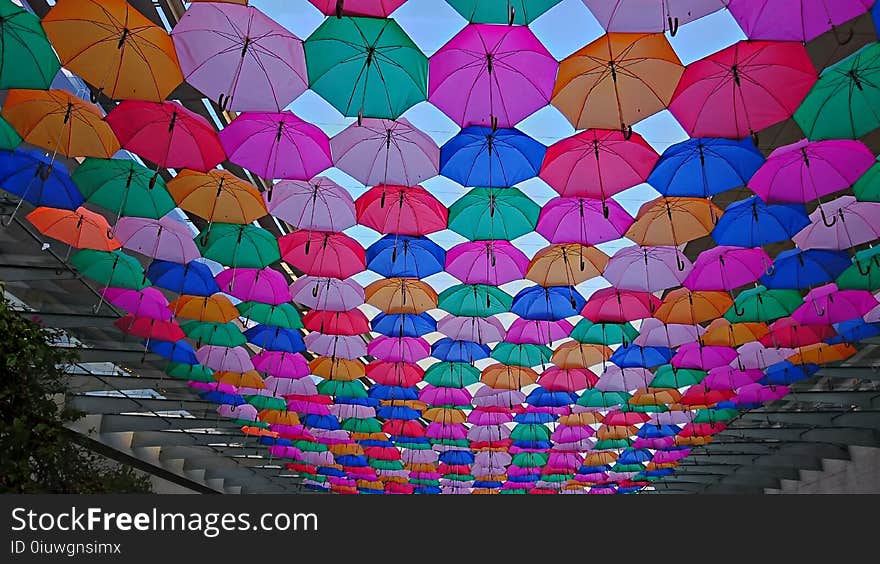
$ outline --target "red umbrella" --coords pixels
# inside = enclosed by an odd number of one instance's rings
[[[382,385],[406,387],[410,387],[414,386],[424,378],[424,370],[416,364],[405,362],[390,362],[379,360],[374,360],[366,365],[366,376],[377,383]]]
[[[651,317],[662,304],[661,300],[649,292],[619,290],[612,287],[598,290],[588,299],[581,313],[586,318],[595,323],[621,323]]]
[[[762,337],[759,341],[766,347],[801,347],[823,342],[833,337],[837,334],[834,328],[830,325],[809,325],[801,324],[791,317],[784,317],[775,321],[769,326],[770,332]]]
[[[356,335],[370,332],[369,322],[365,314],[359,309],[337,312],[313,310],[308,312],[303,318],[303,325],[308,330],[325,334],[340,335]]]
[[[318,231],[300,230],[281,237],[278,242],[283,259],[308,275],[344,279],[365,270],[366,264],[365,251],[358,242],[345,234]]]
[[[165,321],[152,318],[129,314],[116,320],[113,324],[125,333],[147,339],[152,339],[166,341],[178,341],[187,337],[176,321]]]
[[[542,373],[537,382],[537,384],[550,391],[561,391],[574,392],[591,388],[599,381],[598,376],[588,369],[584,368],[570,368],[564,369],[553,366],[549,368]]]
[[[448,214],[448,209],[431,194],[421,186],[378,185],[372,188],[358,198],[355,202],[358,222],[381,233],[393,233],[402,235],[419,236],[446,229]]]

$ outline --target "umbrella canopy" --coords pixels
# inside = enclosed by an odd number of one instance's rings
[[[738,294],[732,306],[723,316],[731,322],[770,322],[789,315],[796,309],[804,303],[799,291],[791,290],[768,289],[763,286],[758,286]]]
[[[565,320],[550,321],[548,320],[537,320],[518,318],[508,328],[506,340],[512,343],[519,344],[528,344],[545,345],[564,338],[568,336],[572,331],[572,327],[571,323]]]
[[[171,319],[172,314],[168,307],[168,302],[164,295],[157,289],[149,287],[138,290],[115,287],[109,287],[102,290],[101,294],[107,302],[138,317],[146,317],[166,321]]]
[[[87,201],[121,215],[159,219],[177,206],[166,188],[164,180],[160,177],[151,183],[154,172],[128,159],[108,159],[88,158],[72,173],[71,178]],[[53,170],[62,166],[58,163],[54,163]]]
[[[264,216],[268,213],[261,194],[256,187],[225,170],[214,170],[204,173],[188,170],[183,170],[167,183],[167,189],[179,207],[211,222],[234,223],[242,224],[251,223]]]
[[[406,1],[404,0],[309,0],[316,8],[326,15],[340,17],[344,15],[351,16],[363,16],[379,18],[386,18]]]
[[[516,129],[495,129],[483,126],[468,126],[441,147],[440,174],[465,186],[508,187],[537,176],[547,148],[542,144]]]
[[[276,305],[272,305],[256,301],[246,301],[239,303],[238,308],[242,317],[245,317],[247,321],[253,320],[264,324],[291,329],[302,328],[303,323],[296,308],[291,303],[283,303]]]
[[[314,310],[307,313],[303,319],[303,325],[310,331],[314,331],[327,334],[350,335],[355,335],[369,332],[369,322],[363,312],[359,308],[346,311],[334,312]]]
[[[312,309],[331,311],[343,311],[352,309],[364,303],[364,295],[363,288],[352,280],[345,280],[334,278],[325,278],[310,276],[303,276],[296,279],[290,286],[292,300]]]
[[[270,232],[262,228],[249,224],[245,225],[221,223],[213,225],[211,229],[196,236],[195,240],[203,256],[226,266],[245,268],[264,268],[277,261],[281,258],[279,253],[278,242]]]
[[[604,28],[609,31],[632,32],[669,32],[673,37],[677,33],[679,26],[690,22],[724,8],[727,2],[723,0],[665,0],[661,2],[644,3],[637,0],[582,0]]]
[[[239,318],[239,312],[227,297],[222,294],[218,294],[211,296],[190,296],[184,295],[169,304],[169,308],[175,316],[184,319],[191,319],[202,322],[226,323]]]
[[[631,291],[612,288],[600,289],[592,294],[580,314],[594,323],[620,323],[652,317],[661,305],[661,299],[648,292]]]
[[[572,286],[601,275],[607,265],[609,257],[597,248],[577,243],[552,245],[537,252],[529,263],[525,277],[543,286]]]
[[[12,2],[3,2],[0,6],[0,17],[4,22],[0,29],[0,85],[2,89],[19,88],[48,89],[60,68],[60,63],[40,24],[40,19],[31,12]]]
[[[371,283],[365,289],[366,302],[376,307],[386,313],[397,314],[418,314],[436,308],[438,298],[436,292],[427,284],[418,280],[406,278],[388,278]]]
[[[367,351],[366,345],[361,337],[356,335],[351,336],[339,335],[325,335],[313,332],[306,335],[304,341],[309,350],[317,354],[336,358],[351,359],[356,359],[366,355]]]
[[[447,0],[450,5],[463,17],[470,22],[478,23],[528,25],[534,20],[561,1],[562,0],[511,0],[503,4],[489,0]]]
[[[578,314],[586,303],[583,297],[572,287],[547,287],[534,286],[521,290],[514,298],[510,309],[514,313],[526,319],[553,321],[561,320]]]
[[[508,294],[497,287],[477,284],[473,285],[461,284],[443,290],[439,296],[438,307],[454,315],[461,316],[477,316],[482,317],[499,314],[510,310],[513,298]]]
[[[63,163],[54,162],[40,150],[19,148],[13,151],[0,151],[0,185],[4,191],[14,194],[36,206],[42,206],[74,210],[84,204],[83,196],[73,181]]]
[[[834,281],[851,263],[849,255],[845,252],[812,249],[806,250],[792,249],[781,253],[774,260],[772,271],[761,277],[761,283],[769,288],[803,289]]]
[[[719,245],[702,252],[698,257],[692,270],[682,282],[683,286],[693,291],[706,290],[731,290],[756,281],[763,275],[772,271],[773,261],[762,248],[747,249],[733,246]]]
[[[483,318],[479,317],[461,317],[448,315],[438,321],[438,331],[454,339],[459,340],[471,341],[484,344],[502,341],[507,333],[500,321],[494,317]]]
[[[358,222],[381,233],[394,233],[402,235],[421,236],[446,228],[448,210],[432,194],[420,186],[411,187],[388,185],[379,185],[372,188],[359,197],[355,203],[357,212]]]
[[[145,275],[155,286],[180,294],[198,295],[207,296],[221,291],[216,283],[212,272],[209,267],[202,263],[193,261],[182,264],[172,261],[154,260],[150,265]]]
[[[11,151],[16,148],[22,143],[22,139],[10,124],[0,116],[0,149],[7,151]]]
[[[880,247],[875,247],[856,252],[852,260],[852,265],[848,266],[839,276],[836,281],[837,284],[840,289],[859,289],[873,291],[880,290]]]
[[[797,0],[799,1],[776,2],[765,0],[730,0],[728,8],[749,39],[757,39],[806,42],[868,11],[873,2],[869,0],[844,0],[831,3]]]
[[[165,216],[157,220],[148,218],[128,217],[123,217],[117,223],[114,229],[114,234],[121,242],[124,247],[150,257],[161,260],[179,263],[187,263],[201,256],[188,227],[170,216]]]
[[[447,252],[445,270],[451,275],[468,284],[486,284],[496,286],[520,279],[524,277],[529,260],[524,253],[511,244],[505,241],[477,241],[479,242],[463,243],[452,248]]]
[[[648,178],[647,182],[664,196],[709,197],[745,185],[764,162],[764,157],[754,144],[751,138],[736,140],[717,138],[695,138],[674,144],[664,151]]]
[[[641,245],[679,245],[710,234],[723,213],[721,209],[705,198],[661,197],[646,203],[641,206],[633,224],[626,233],[627,238]]]
[[[369,354],[379,359],[390,362],[417,362],[431,355],[431,347],[424,339],[408,337],[396,337],[380,336],[373,340],[367,345]]]
[[[75,211],[45,207],[37,207],[25,217],[42,234],[60,241],[76,249],[91,249],[103,251],[112,251],[119,248],[123,245],[113,235],[106,219],[101,215],[79,206]]]
[[[836,284],[832,283],[812,289],[805,297],[803,304],[791,312],[792,318],[799,323],[825,325],[849,320],[861,317],[879,304],[871,293],[863,290],[839,290]]]
[[[299,230],[281,237],[278,242],[283,259],[310,276],[346,278],[364,270],[366,266],[365,252],[358,242],[345,234],[303,230]]]
[[[366,249],[367,269],[387,277],[407,277],[424,278],[436,273],[443,271],[447,253],[438,245],[426,237],[412,237],[403,235],[389,234],[384,237]]]
[[[620,289],[653,292],[679,286],[692,269],[689,259],[676,247],[672,246],[640,247],[635,246],[622,249],[610,258],[603,275],[613,286]]]
[[[851,195],[844,195],[830,202],[821,204],[810,216],[811,223],[791,238],[802,249],[845,249],[874,241],[880,234],[880,203],[872,202],[859,202]]]
[[[712,237],[717,244],[751,248],[788,240],[811,222],[803,205],[789,204],[768,205],[755,195],[746,199],[732,203],[726,209],[712,233]]]
[[[578,243],[588,245],[594,245],[622,238],[635,220],[614,200],[603,200],[581,197],[559,197],[552,199],[543,206],[537,224],[536,231],[552,243]]]
[[[448,215],[448,228],[470,240],[512,240],[535,229],[540,211],[540,206],[516,188],[475,188],[449,206]]]
[[[655,317],[667,323],[676,323],[691,324],[703,323],[720,317],[733,305],[733,301],[729,293],[724,291],[691,291],[686,288],[678,288],[668,292],[660,306],[656,308]]]
[[[290,301],[290,294],[286,278],[279,271],[269,268],[260,269],[250,268],[230,268],[222,271],[214,278],[222,291],[243,301],[254,301],[272,305],[277,305]]]
[[[302,229],[339,232],[355,225],[357,223],[354,201],[349,192],[335,182],[321,175],[308,181],[280,181],[263,194],[269,211],[274,216],[285,221],[295,228]]]

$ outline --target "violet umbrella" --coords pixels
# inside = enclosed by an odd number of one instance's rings
[[[481,408],[479,407],[472,410],[468,417],[468,423],[475,425],[495,425],[513,422],[513,415],[506,411],[485,410],[488,408]],[[480,457],[478,453],[476,457]]]
[[[511,431],[506,426],[500,425],[489,425],[485,426],[473,426],[468,431],[467,437],[470,442],[494,442],[506,440],[510,437]]]
[[[317,395],[318,393],[315,383],[311,380],[307,378],[296,379],[284,378],[280,378],[273,376],[267,376],[264,380],[267,389],[272,391],[276,395],[280,396],[297,394],[302,395]]]
[[[654,292],[679,286],[691,270],[692,266],[689,260],[676,246],[664,246],[646,247],[634,246],[621,249],[609,260],[603,275],[616,289]]]
[[[683,286],[693,291],[732,290],[741,286],[755,282],[772,267],[772,260],[762,248],[755,248],[751,249],[720,245],[701,252],[694,264],[692,270],[682,282]]]
[[[293,379],[303,378],[309,375],[309,365],[305,358],[299,353],[290,353],[278,351],[266,351],[264,350],[252,358],[254,369],[278,378]]]
[[[494,241],[490,240],[463,243],[450,248],[446,255],[446,272],[467,284],[485,284],[496,286],[524,278],[529,262],[528,257],[511,243],[506,241]]]
[[[508,329],[506,339],[507,342],[518,344],[540,344],[544,345],[568,337],[573,329],[572,324],[566,320],[551,321],[543,320],[529,320],[521,318],[517,318]]]
[[[659,425],[678,425],[690,423],[693,418],[693,413],[686,411],[668,411],[664,412],[651,414],[648,424]]]
[[[580,197],[560,197],[551,199],[543,206],[537,224],[536,231],[552,243],[577,243],[594,245],[622,238],[635,220],[615,200],[602,200]]]
[[[309,351],[317,354],[334,358],[356,359],[367,355],[367,347],[362,337],[357,335],[350,336],[346,335],[327,335],[315,332],[311,332],[304,337],[304,341]]]
[[[183,264],[193,261],[201,255],[193,239],[193,235],[186,225],[167,215],[157,220],[148,218],[132,217],[122,217],[117,223],[113,232],[125,248],[157,259]]]
[[[393,337],[381,335],[368,343],[367,348],[368,354],[378,359],[389,362],[402,362],[415,363],[425,359],[431,356],[431,346],[427,341],[419,337]]]
[[[414,126],[405,118],[394,120],[363,118],[360,124],[354,123],[332,138],[330,144],[335,166],[366,186],[385,184],[413,186],[438,174],[439,168],[440,149],[431,137]]]
[[[708,370],[716,367],[728,365],[737,358],[737,353],[735,349],[729,347],[713,346],[703,346],[697,342],[692,342],[680,346],[671,360],[671,365],[675,368],[686,368],[704,370]]]
[[[167,321],[173,317],[171,312],[168,308],[168,301],[160,291],[152,287],[148,287],[138,290],[112,287],[108,287],[101,291],[104,300],[116,307],[126,311],[136,317],[143,317]]]
[[[216,371],[244,373],[255,369],[254,365],[251,360],[248,350],[242,347],[226,347],[210,345],[205,345],[196,350],[196,356],[201,364]]]
[[[244,301],[253,301],[273,305],[278,305],[290,301],[290,294],[286,279],[279,271],[269,268],[260,269],[248,268],[229,268],[220,272],[215,279],[221,291]]]
[[[765,386],[760,384],[754,383],[742,387],[737,390],[733,401],[738,404],[745,404],[764,403],[780,399],[788,395],[789,391],[788,386]]]
[[[789,348],[770,348],[758,342],[751,342],[740,346],[737,350],[737,358],[729,364],[730,366],[742,369],[758,369],[763,370],[772,365],[782,362],[797,352],[793,349]]]
[[[656,346],[673,348],[689,342],[696,342],[706,330],[699,325],[692,325],[673,323],[668,324],[655,318],[648,318],[643,321],[639,329],[639,334],[632,343],[641,346]]]
[[[307,181],[295,181],[289,180],[279,182],[263,194],[270,214],[288,223],[293,227],[300,229],[340,232],[357,224],[354,200],[347,190],[328,178],[320,176]]]
[[[639,367],[633,367],[621,368],[611,365],[601,374],[595,388],[603,392],[630,392],[642,388],[647,388],[655,375],[648,369]]]
[[[429,63],[429,101],[462,127],[474,125],[509,128],[549,103],[558,67],[558,63],[527,26],[506,26],[479,24],[469,24],[431,57]]]
[[[255,7],[214,2],[193,4],[187,9],[171,33],[182,71],[188,83],[219,104],[221,111],[280,111],[306,90],[308,85],[305,57],[301,40]]]
[[[241,166],[266,179],[308,180],[332,165],[329,139],[319,127],[304,121],[289,111],[276,113],[242,113],[219,133],[219,139],[230,161]]]
[[[792,241],[801,249],[830,249],[843,250],[876,240],[880,235],[880,202],[860,202],[850,195],[844,195],[830,202],[821,204],[810,216],[811,223],[792,237]]]
[[[306,307],[319,310],[332,311],[347,311],[355,308],[365,303],[364,289],[354,281],[349,279],[326,278],[311,276],[302,276],[293,282],[289,288],[292,300]]]
[[[834,31],[837,41],[843,45],[853,38],[851,30],[848,38],[838,33],[836,27],[867,12],[875,1],[868,0],[729,0],[728,9],[749,39],[757,39],[807,42],[830,30]]]
[[[448,315],[437,321],[437,331],[455,340],[469,341],[484,344],[499,342],[505,339],[506,332],[500,321],[495,316],[485,317],[473,317]]]
[[[870,292],[863,290],[839,290],[836,284],[831,283],[812,289],[804,298],[804,303],[791,313],[791,317],[797,322],[807,325],[828,325],[862,317],[878,305],[878,301]]]
[[[497,389],[487,386],[483,386],[477,390],[472,399],[472,404],[478,407],[493,408],[501,407],[506,408],[510,408],[521,405],[525,401],[526,395],[522,392],[518,390]]]
[[[605,30],[625,32],[669,32],[674,37],[680,26],[722,9],[726,6],[728,0],[583,0],[584,4],[588,7]]]

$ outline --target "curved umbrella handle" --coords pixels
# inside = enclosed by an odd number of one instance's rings
[[[676,264],[679,271],[682,272],[686,269],[686,265],[681,259],[679,253],[676,253]]]
[[[837,220],[837,215],[832,216],[832,220],[829,222],[823,208],[820,205],[820,214],[823,222],[826,227],[832,227],[836,224]]]
[[[150,179],[148,183],[148,187],[151,191],[155,186],[159,176],[159,170],[157,169],[154,173],[154,174]]]
[[[51,174],[53,166],[52,164],[46,165],[41,164],[38,170],[38,174],[40,178],[44,182],[48,180]]]
[[[672,37],[676,36],[679,28],[679,18],[677,17],[668,16],[668,25],[670,33]]]
[[[603,215],[605,219],[608,219],[610,214],[610,210],[606,203],[604,199],[602,201],[602,209]]]
[[[514,22],[516,14],[516,9],[514,8],[516,7],[511,4],[509,4],[508,17],[508,26],[512,26]]]
[[[621,132],[625,140],[630,140],[633,134],[633,130],[631,125],[629,125],[621,124]]]
[[[97,90],[89,89],[89,98],[91,102],[91,103],[96,104],[98,103],[100,94],[102,89]]]
[[[231,98],[232,97],[227,97],[224,93],[220,93],[218,99],[218,105],[222,112],[227,111]]]
[[[855,262],[859,272],[862,276],[866,276],[870,274],[871,270],[871,264],[869,263],[867,267],[863,269],[861,262],[857,259]]]
[[[733,307],[734,309],[735,314],[739,317],[743,317],[745,314],[745,310],[744,308],[740,309],[740,306],[734,301]]]
[[[305,246],[304,247],[304,254],[307,255],[309,254],[311,245],[311,238],[309,238],[306,242]]]

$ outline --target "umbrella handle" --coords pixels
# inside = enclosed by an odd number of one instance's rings
[[[218,97],[218,105],[222,112],[226,112],[228,108],[229,104],[231,100],[231,96],[227,97],[224,93],[220,93]]]
[[[335,14],[338,19],[340,19],[343,17],[344,1],[345,0],[337,0],[335,8]]]
[[[679,18],[677,17],[668,16],[668,25],[670,33],[672,37],[676,36],[679,28]]]
[[[357,124],[358,126],[362,126],[363,116],[363,110],[361,110],[358,112],[357,119]]]
[[[855,260],[859,272],[862,276],[866,276],[870,274],[871,270],[871,264],[869,263],[867,267],[863,269],[860,260]]]
[[[99,101],[101,93],[102,95],[103,88],[101,88],[94,90],[90,88],[89,91],[89,98],[92,104],[97,104]]]
[[[681,259],[679,253],[676,253],[676,264],[679,271],[682,272],[686,269],[686,265]]]
[[[737,316],[741,317],[745,315],[745,309],[740,309],[737,303],[734,301],[733,307],[734,311]]]
[[[851,27],[846,37],[842,37],[838,34],[838,30],[837,26],[832,26],[832,31],[836,40],[839,46],[843,46],[849,43],[853,39],[854,33],[854,29]]]
[[[758,148],[759,141],[759,137],[757,132],[751,130],[750,135],[754,146]]]
[[[511,4],[509,4],[508,17],[508,25],[511,26],[513,25],[515,19],[516,13],[515,7]]]
[[[829,228],[834,226],[837,221],[837,215],[832,216],[832,220],[829,222],[826,215],[824,211],[820,205],[820,214],[823,222],[825,226]]]
[[[633,131],[632,126],[629,125],[621,124],[621,132],[625,140],[630,140],[633,134]]]

